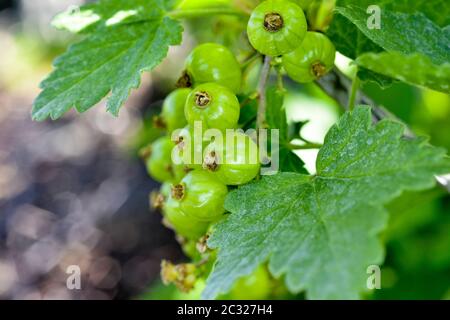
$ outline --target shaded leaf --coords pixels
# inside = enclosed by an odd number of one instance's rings
[[[377,54],[373,53],[368,53],[360,56],[355,62],[359,65],[379,73],[396,79],[405,82],[415,85],[426,87],[446,93],[450,93],[450,63],[439,65],[435,65],[427,58],[421,54],[417,54],[406,56],[400,53],[391,53],[386,52]]]

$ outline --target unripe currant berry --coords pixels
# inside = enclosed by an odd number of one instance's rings
[[[284,55],[296,49],[302,42],[305,36],[307,29],[307,22],[303,10],[296,4],[287,0],[268,0],[263,2],[254,9],[248,23],[247,30],[249,41],[256,50],[265,55],[274,56]]]
[[[260,266],[251,274],[243,278],[239,279],[233,287],[229,295],[231,299],[236,300],[262,300],[267,299],[272,292],[272,282],[269,274],[267,270],[264,266]]]
[[[163,206],[163,212],[165,220],[166,226],[171,228],[175,231],[180,235],[188,239],[197,240],[207,232],[209,226],[209,222],[201,221],[191,216],[184,213],[180,207],[180,202],[174,200],[169,197]]]
[[[180,183],[173,186],[171,195],[169,198],[168,203],[177,203],[181,211],[185,213],[189,217],[207,222],[218,220],[225,213],[224,204],[225,198],[228,192],[227,186],[215,179],[210,173],[201,171],[194,170],[189,173],[182,179]]]
[[[158,139],[152,144],[150,148],[146,157],[146,164],[147,170],[151,177],[157,181],[162,183],[168,181],[174,181],[175,177],[171,160],[171,156],[172,150],[175,145],[169,137],[165,136]]]
[[[258,175],[260,167],[258,147],[254,141],[248,136],[239,132],[235,132],[232,135],[228,134],[223,142],[217,139],[206,147],[203,164],[203,168],[211,172],[218,180],[227,185],[239,185],[247,183],[252,180]]]
[[[188,97],[185,107],[185,115],[189,125],[193,126],[196,121],[201,121],[205,129],[214,128],[222,131],[236,127],[239,119],[240,111],[240,104],[235,94],[225,87],[222,86],[215,83],[205,83],[194,88]]]
[[[186,127],[187,122],[184,116],[184,107],[186,103],[187,98],[191,90],[187,88],[180,88],[182,89],[177,89],[168,95],[164,101],[162,108],[161,116],[166,128],[168,133],[170,133],[176,129]]]
[[[324,75],[332,69],[334,64],[336,50],[333,44],[324,34],[316,32],[308,32],[301,46],[294,51],[288,54],[283,56],[282,61],[283,66],[290,78],[298,82],[303,83],[314,81]]]
[[[240,66],[235,57],[229,49],[221,45],[214,43],[206,43],[196,47],[186,59],[186,69],[179,81],[177,86],[184,87],[195,87],[204,83],[214,82],[226,87],[236,94],[240,91],[242,74]]]
[[[176,147],[172,156],[173,161],[184,166],[185,172],[188,172],[193,169],[201,169],[203,160],[203,151],[207,144],[203,138],[202,132],[199,132],[196,137],[193,127],[189,125],[180,130],[173,131],[172,139],[175,143]]]

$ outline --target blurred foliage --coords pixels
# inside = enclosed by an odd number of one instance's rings
[[[386,260],[382,270],[382,289],[375,292],[371,298],[378,299],[438,299],[449,298],[448,293],[450,289],[450,196],[443,188],[437,187],[432,190],[419,193],[407,193],[389,205],[390,218],[389,227],[383,235],[387,245],[386,254]],[[450,97],[442,93],[426,89],[420,89],[406,84],[396,83],[384,91],[374,84],[367,84],[363,90],[378,103],[383,105],[408,124],[417,135],[429,136],[432,144],[450,149]]]

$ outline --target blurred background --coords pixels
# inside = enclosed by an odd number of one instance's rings
[[[171,287],[163,287],[159,281],[160,260],[182,261],[184,257],[171,231],[162,226],[160,214],[149,210],[149,192],[159,186],[148,177],[143,164],[137,156],[137,151],[160,133],[151,128],[152,115],[157,114],[165,95],[173,89],[176,79],[181,72],[183,60],[195,42],[191,36],[194,32],[198,42],[216,40],[230,45],[228,34],[239,23],[228,18],[198,22],[196,29],[187,26],[182,47],[171,48],[169,56],[151,75],[145,74],[140,90],[135,90],[117,119],[107,114],[103,102],[81,115],[71,111],[58,121],[33,122],[30,115],[32,102],[39,92],[38,84],[51,70],[51,63],[76,37],[51,28],[49,22],[54,15],[72,5],[80,5],[83,0],[0,0],[0,299],[173,299],[182,297]],[[450,298],[450,196],[444,188],[438,187],[427,192],[406,194],[388,206],[391,213],[389,229],[381,236],[386,243],[386,262],[382,270],[382,289],[365,297],[369,299],[437,299]],[[448,95],[396,83],[385,91],[373,83],[364,86],[365,93],[406,122],[417,134],[430,136],[432,144],[450,149],[450,99]],[[343,111],[314,85],[304,86],[288,83],[290,90],[286,103],[289,119],[297,121],[309,121],[302,129],[303,137],[320,143],[327,131]],[[73,264],[80,265],[82,272],[82,290],[68,290],[66,286],[66,268]],[[314,172],[315,151],[301,151],[300,155],[306,163],[309,171]],[[198,28],[203,23],[213,23],[213,28]]]

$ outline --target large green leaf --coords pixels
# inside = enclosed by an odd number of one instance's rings
[[[43,120],[49,117],[56,119],[74,106],[79,113],[87,110],[111,92],[107,105],[107,110],[114,115],[118,115],[119,109],[128,97],[131,90],[139,86],[142,72],[151,70],[161,62],[167,53],[169,46],[181,43],[182,26],[178,22],[164,16],[163,6],[164,0],[147,0],[146,5],[154,5],[145,19],[124,24],[120,23],[110,24],[106,21],[97,25],[94,32],[90,34],[82,41],[70,47],[67,52],[55,60],[55,70],[40,84],[43,90],[34,102],[32,114],[34,119]],[[124,3],[124,1],[112,0],[103,2],[110,3]],[[142,1],[130,1],[134,3]]]
[[[362,55],[356,59],[356,63],[361,66],[382,74],[410,84],[422,86],[446,93],[450,93],[450,63],[446,63],[438,66],[434,64],[426,57],[420,54],[406,56],[400,53],[391,52],[393,53],[384,52],[382,53],[369,53]]]
[[[383,205],[399,195],[405,190],[419,190],[431,188],[435,184],[434,175],[450,171],[450,161],[443,150],[432,147],[423,139],[406,139],[402,137],[404,125],[388,120],[384,120],[373,127],[371,123],[371,110],[367,107],[357,107],[355,111],[346,113],[328,133],[317,160],[317,176],[310,176],[294,173],[280,173],[242,187],[230,193],[226,201],[226,209],[231,212],[228,218],[218,225],[209,242],[210,247],[218,248],[218,259],[203,294],[204,298],[213,298],[222,292],[227,292],[236,280],[251,273],[259,264],[268,261],[271,273],[276,277],[285,276],[286,285],[292,293],[307,290],[307,297],[312,299],[335,298],[358,298],[358,294],[365,289],[367,277],[366,270],[369,265],[382,263],[383,250],[376,236],[385,227],[387,215]]]

